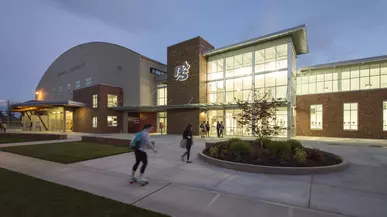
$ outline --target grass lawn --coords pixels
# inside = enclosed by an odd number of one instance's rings
[[[14,143],[25,142],[29,142],[33,140],[30,140],[23,138],[6,137],[5,137],[0,137],[0,144],[7,143]]]
[[[32,157],[66,164],[71,163],[113,155],[130,152],[128,143],[128,147],[115,146],[89,142],[79,142],[69,142],[61,143],[43,144],[23,146],[6,147],[0,148],[1,151],[9,152],[13,153]]]
[[[32,216],[47,217],[52,217],[56,216],[65,217],[121,217],[125,216],[138,217],[160,217],[164,215],[149,211],[119,202],[93,195],[89,193],[56,184],[0,168],[0,216],[9,217],[28,217]]]

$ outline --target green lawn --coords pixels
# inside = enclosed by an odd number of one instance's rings
[[[0,137],[0,144],[7,143],[14,143],[25,142],[29,142],[33,140],[29,140],[24,138],[22,138],[6,137]],[[1,133],[0,135],[1,136]]]
[[[136,217],[155,217],[164,215],[149,211],[101,197],[93,195],[89,193],[70,188],[21,174],[10,171],[0,168],[0,216],[5,217],[29,217],[33,216],[40,217],[91,217],[121,217],[125,216]]]
[[[71,163],[113,155],[130,152],[129,147],[124,147],[109,145],[102,144],[89,142],[83,142],[69,142],[61,143],[43,144],[23,146],[6,147],[0,148],[1,151],[9,152],[13,153],[32,157],[66,164]]]

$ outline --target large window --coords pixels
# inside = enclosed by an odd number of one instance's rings
[[[87,77],[85,80],[85,84],[86,88],[87,86],[91,86],[92,82],[92,78],[91,77]]]
[[[387,131],[387,101],[384,101],[383,104],[383,130],[386,131]]]
[[[255,72],[261,72],[270,71],[287,68],[287,44],[282,44],[284,45],[280,45],[260,50],[256,51],[255,52]]]
[[[344,103],[343,110],[344,110],[344,114],[343,116],[344,122],[343,126],[344,130],[357,130],[358,128],[358,104],[356,103]]]
[[[303,75],[297,77],[297,95],[324,93],[343,91],[353,91],[371,89],[383,88],[387,88],[387,62],[382,64],[367,64],[359,66],[346,67],[342,68],[321,69],[316,72],[313,71],[304,73]]]
[[[92,117],[92,126],[93,128],[97,128],[97,119],[98,121],[97,117]]]
[[[286,99],[287,93],[287,71],[282,71],[278,72],[273,72],[265,74],[261,74],[255,75],[255,87],[257,90],[259,95],[263,96],[266,92],[268,98],[274,98],[278,99],[283,98],[281,99]]]
[[[118,125],[117,122],[117,116],[107,116],[107,119],[108,127],[116,127]]]
[[[288,82],[287,65],[288,59],[287,44],[285,44],[254,51],[243,53],[217,60],[209,61],[207,67],[207,103],[220,103],[225,102],[227,103],[235,101],[235,99],[239,100],[248,101],[253,100],[254,92],[252,92],[252,88],[255,81],[255,88],[262,94],[267,93],[269,98],[278,98],[287,99],[287,86]],[[255,73],[253,70],[253,65],[255,68]]]
[[[108,94],[107,97],[108,99],[107,103],[108,101],[107,107],[110,108],[117,107],[118,103],[117,105],[117,95]]]
[[[96,94],[92,96],[92,108],[97,108],[98,106],[98,95]]]
[[[224,93],[223,80],[219,81],[216,81],[207,83],[207,102],[210,103],[219,103],[224,102]]]
[[[323,114],[322,105],[311,105],[310,108],[310,128],[313,130],[318,130],[323,129]]]
[[[167,85],[165,84],[161,84],[157,86],[157,105],[167,105]]]

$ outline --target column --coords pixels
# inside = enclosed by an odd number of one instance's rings
[[[124,111],[122,117],[122,129],[123,127],[122,132],[124,133],[128,133],[128,112]]]

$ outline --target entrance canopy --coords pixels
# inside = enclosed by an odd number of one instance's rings
[[[30,100],[32,101],[28,101],[21,103],[17,104],[13,104],[11,107],[11,111],[14,112],[22,112],[38,110],[44,110],[51,109],[57,107],[66,107],[75,108],[86,107],[85,103],[72,101],[46,101]]]
[[[176,109],[199,109],[203,110],[224,109],[237,109],[238,105],[235,103],[213,103],[211,104],[190,104],[170,105],[149,106],[120,106],[115,108],[115,110],[119,111],[136,112],[157,112]],[[280,104],[285,106],[288,104],[285,100]]]

